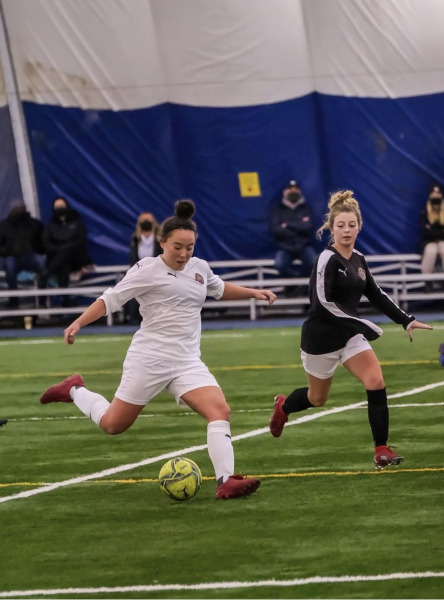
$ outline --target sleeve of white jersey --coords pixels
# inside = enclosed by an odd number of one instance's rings
[[[106,316],[117,311],[127,302],[131,299],[136,297],[141,293],[146,290],[149,285],[146,281],[143,281],[142,274],[143,266],[137,263],[129,269],[121,281],[113,287],[107,289],[99,298],[104,301],[106,308]]]
[[[207,278],[207,296],[210,296],[218,300],[223,296],[225,284],[223,280],[211,270],[211,268],[207,265],[208,269]]]

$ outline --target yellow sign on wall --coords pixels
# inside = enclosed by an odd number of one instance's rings
[[[260,188],[259,177],[257,172],[248,172],[244,173],[238,173],[239,182],[240,188],[240,192],[242,197],[250,197],[261,196],[261,192]]]

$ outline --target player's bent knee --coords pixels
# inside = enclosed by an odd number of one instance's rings
[[[127,424],[113,420],[107,419],[105,414],[100,421],[100,427],[103,431],[109,435],[117,435],[126,431],[130,427]]]
[[[315,395],[311,395],[310,393],[309,397],[309,401],[312,406],[317,407],[321,407],[325,405],[328,399],[328,395],[321,395],[319,394]]]
[[[380,390],[385,388],[385,382],[383,378],[381,377],[372,377],[365,380],[364,385],[365,389],[370,390]]]

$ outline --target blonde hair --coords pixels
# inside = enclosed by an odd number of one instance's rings
[[[444,199],[441,199],[441,204],[439,212],[432,209],[432,204],[430,199],[429,199],[426,206],[427,216],[428,221],[431,225],[436,224],[444,225]]]
[[[322,226],[317,231],[318,238],[321,238],[324,231],[328,229],[331,232],[333,228],[335,218],[342,213],[353,213],[356,217],[359,230],[362,230],[363,221],[358,202],[353,196],[353,191],[349,190],[343,190],[331,194],[328,205],[329,212],[325,214],[325,220]]]
[[[139,242],[140,242],[142,235],[142,231],[140,223],[147,220],[151,222],[153,226],[152,232],[154,236],[154,239],[156,239],[158,234],[159,225],[156,219],[152,213],[148,212],[141,212],[138,217],[135,231],[133,235],[136,237]]]

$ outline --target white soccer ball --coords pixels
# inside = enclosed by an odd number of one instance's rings
[[[202,480],[202,475],[200,469],[196,463],[190,459],[179,457],[171,459],[163,465],[159,473],[159,482],[161,489],[173,499],[179,501],[184,501],[189,499],[196,495],[201,486]]]

